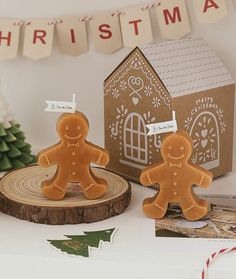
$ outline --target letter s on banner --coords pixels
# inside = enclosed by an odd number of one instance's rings
[[[220,20],[226,16],[228,14],[226,2],[225,0],[194,0],[194,6],[198,21],[202,23],[214,23]]]
[[[155,8],[156,10],[157,17],[161,32],[163,38],[170,39],[179,39],[183,37],[191,32],[190,20],[189,19],[187,8],[185,2],[185,0],[172,0],[170,1],[161,1],[160,5]]]
[[[88,51],[88,44],[87,33],[86,22],[84,21],[80,21],[78,17],[72,16],[64,16],[57,20],[58,22],[56,26],[56,33],[58,41],[59,47],[62,53],[73,56],[78,56]]]
[[[0,61],[5,60],[12,59],[16,57],[18,53],[19,37],[20,26],[14,23],[18,22],[16,20],[8,19],[0,19]]]
[[[123,45],[120,25],[119,18],[118,16],[112,16],[112,12],[101,12],[95,14],[93,19],[90,22],[91,31],[93,39],[94,46],[96,51],[102,53],[109,54],[114,52],[121,48]]]
[[[23,49],[23,55],[25,56],[36,60],[44,58],[50,56],[52,47],[53,39],[54,28],[54,24],[49,24],[49,20],[47,19],[31,19],[33,20],[29,20],[29,24],[25,26],[24,38]]]
[[[152,42],[153,40],[152,30],[150,17],[148,9],[144,10],[142,9],[143,5],[137,5],[139,6],[134,6],[123,9],[121,10],[125,13],[120,15],[120,19],[123,39],[124,46],[127,47],[133,47],[146,44]]]

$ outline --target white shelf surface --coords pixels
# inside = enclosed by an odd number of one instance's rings
[[[154,220],[147,218],[142,211],[143,198],[153,196],[155,190],[132,184],[132,196],[131,203],[123,214],[97,223],[73,225],[56,226],[36,224],[14,218],[0,213],[0,260],[1,264],[0,273],[0,278],[6,279],[11,278],[33,279],[42,278],[90,278],[94,277],[101,278],[143,278],[147,276],[155,278],[189,278],[193,279],[200,278],[202,268],[209,255],[219,249],[236,246],[236,241],[230,240],[191,239],[175,238],[155,238]],[[80,234],[84,231],[106,229],[116,227],[117,231],[114,236],[112,244],[103,243],[100,250],[91,250],[91,259],[85,259],[81,257],[64,255],[53,248],[45,241],[49,239],[63,239],[65,234]],[[235,263],[236,253],[232,253],[221,257],[210,267],[209,278],[236,278],[236,267]],[[222,194],[236,194],[236,170],[230,174],[215,180],[209,189],[200,191],[201,193]]]

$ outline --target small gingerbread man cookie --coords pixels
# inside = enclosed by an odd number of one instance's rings
[[[164,217],[168,207],[168,203],[174,202],[179,204],[182,209],[184,216],[189,220],[197,220],[203,217],[207,214],[208,208],[207,202],[198,198],[193,191],[193,185],[195,185],[206,188],[211,184],[214,175],[209,171],[202,168],[196,165],[191,164],[187,161],[190,159],[192,152],[192,139],[185,131],[178,131],[178,132],[171,134],[164,139],[161,149],[161,154],[164,160],[163,163],[153,165],[144,169],[141,174],[140,181],[145,186],[149,186],[156,183],[160,185],[159,193],[153,197],[145,199],[143,205],[143,209],[147,216],[159,219]]]
[[[106,150],[86,141],[89,128],[89,124],[87,119],[84,114],[77,112],[73,114],[67,113],[62,114],[57,123],[57,131],[60,138],[60,142],[40,152],[38,158],[39,165],[43,167],[48,167],[53,165],[57,165],[57,170],[53,178],[44,182],[42,189],[43,194],[48,198],[54,200],[59,200],[63,199],[66,193],[68,183],[79,183],[84,194],[89,199],[95,199],[101,197],[107,190],[107,184],[106,180],[95,176],[90,167],[91,162],[104,167],[109,161],[109,154]]]

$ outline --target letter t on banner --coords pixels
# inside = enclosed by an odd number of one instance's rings
[[[198,21],[202,23],[214,23],[220,20],[226,16],[227,16],[228,12],[227,10],[226,1],[224,0],[194,0],[194,5]]]
[[[112,16],[112,12],[104,12],[102,13],[98,13],[94,15],[94,20],[93,18],[90,22],[91,31],[96,51],[99,52],[109,54],[114,52],[119,49],[123,46],[122,39],[120,24],[118,16]]]
[[[30,20],[28,25],[25,26],[24,40],[23,49],[23,55],[25,56],[36,60],[44,58],[50,56],[52,47],[53,39],[54,28],[54,24],[50,24],[48,19],[33,19],[31,20]]]
[[[14,58],[17,56],[18,50],[19,40],[19,36],[20,26],[16,24],[16,20],[8,19],[0,19],[0,61]]]
[[[170,1],[161,1],[160,5],[156,7],[156,12],[161,32],[163,38],[170,39],[179,39],[191,32],[191,30],[189,18],[187,8],[185,2],[185,0],[172,0]]]
[[[122,33],[124,46],[133,48],[133,47],[149,43],[153,41],[151,22],[150,18],[149,11],[148,9],[144,10],[141,8],[144,6],[139,5],[138,6],[134,6],[123,9],[124,14],[120,14],[120,18]]]

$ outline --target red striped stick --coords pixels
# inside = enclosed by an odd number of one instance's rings
[[[236,251],[236,247],[232,247],[234,248],[228,248],[222,249],[219,251],[212,254],[207,260],[205,264],[205,266],[202,272],[202,279],[206,279],[208,268],[209,270],[209,267],[214,259],[220,255],[228,253],[234,251]]]

